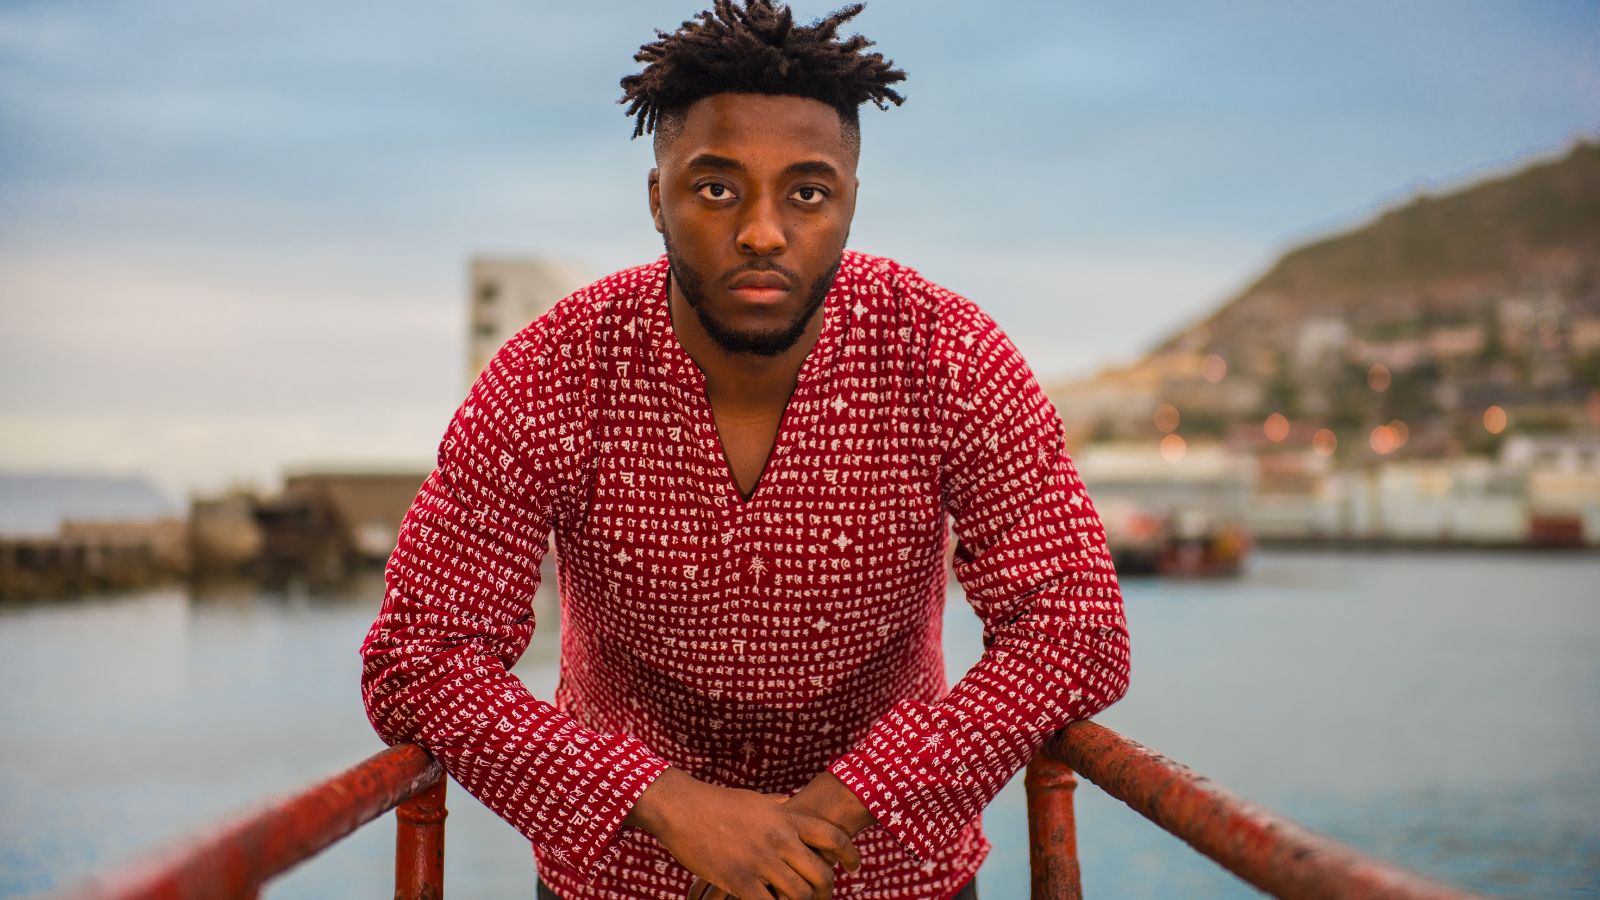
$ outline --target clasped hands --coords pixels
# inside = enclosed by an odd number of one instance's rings
[[[826,900],[831,897],[835,864],[856,871],[861,858],[851,841],[874,820],[854,794],[830,773],[821,773],[791,798],[703,783],[677,768],[665,770],[640,797],[624,823],[650,832],[682,865],[697,876],[685,900],[771,900]]]

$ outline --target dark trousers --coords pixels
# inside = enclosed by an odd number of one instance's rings
[[[952,900],[977,900],[976,883],[976,877],[967,883],[955,896]],[[545,885],[540,879],[537,884],[537,900],[562,900]]]

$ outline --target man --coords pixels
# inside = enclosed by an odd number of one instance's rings
[[[563,898],[966,898],[988,848],[978,814],[1049,734],[1116,701],[1128,687],[1128,642],[1120,595],[1097,516],[1065,451],[1062,424],[1013,345],[977,306],[889,260],[844,250],[857,195],[858,106],[902,102],[891,86],[905,77],[862,39],[836,37],[859,4],[805,27],[767,0],[718,4],[638,52],[645,70],[622,81],[638,134],[653,133],[657,165],[648,178],[650,212],[668,250],[657,262],[613,274],[565,299],[500,349],[452,420],[389,563],[384,607],[364,642],[363,694],[372,723],[385,741],[422,743],[457,781],[533,841],[543,895]],[[554,530],[563,616],[561,675],[553,705],[534,698],[509,671],[529,642],[538,566]],[[954,569],[984,627],[984,657],[948,691],[940,648],[948,519],[959,537]]]

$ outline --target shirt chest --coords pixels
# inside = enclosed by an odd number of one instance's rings
[[[578,526],[569,531],[561,551],[569,573],[615,609],[649,608],[688,620],[758,611],[780,629],[787,616],[797,632],[856,617],[911,612],[921,603],[931,574],[942,572],[945,517],[940,503],[937,462],[927,450],[924,422],[899,395],[858,385],[855,390],[819,391],[791,400],[754,493],[742,498],[709,409],[661,391],[632,393],[610,404],[597,416],[590,484]]]

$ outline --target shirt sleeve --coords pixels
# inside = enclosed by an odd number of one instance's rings
[[[371,724],[386,743],[416,742],[427,749],[460,785],[535,843],[578,872],[593,878],[619,849],[622,821],[645,789],[668,765],[631,735],[596,733],[532,694],[509,670],[526,650],[535,626],[532,602],[553,521],[561,505],[561,476],[585,430],[570,409],[580,403],[582,378],[562,373],[571,348],[556,353],[547,316],[511,340],[491,361],[453,417],[439,447],[436,469],[426,480],[405,517],[385,573],[386,591],[380,612],[361,645],[363,701]]]
[[[1089,718],[1125,695],[1129,681],[1129,643],[1121,595],[1099,518],[1068,455],[1062,421],[1017,350],[993,322],[972,304],[958,298],[933,338],[930,376],[937,419],[941,424],[943,500],[958,538],[953,568],[983,626],[984,655],[938,703],[901,701],[871,727],[863,740],[829,767],[889,832],[915,857],[929,857],[974,819],[1049,736],[1074,720]]]

